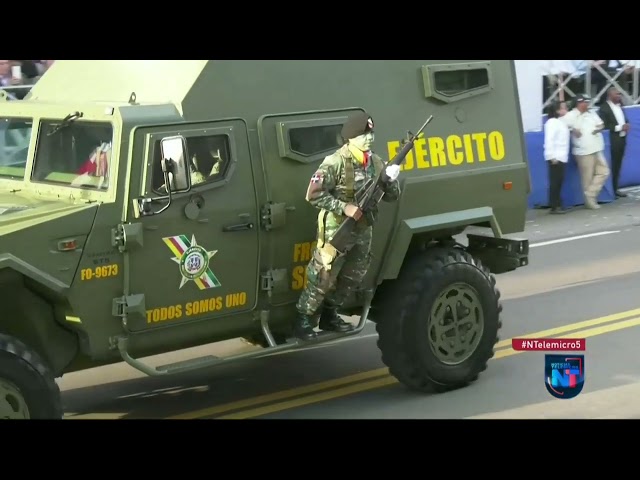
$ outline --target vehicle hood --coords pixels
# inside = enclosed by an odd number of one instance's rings
[[[47,221],[51,221],[64,216],[90,208],[96,209],[96,203],[90,204],[85,201],[74,203],[67,201],[53,201],[7,193],[8,194],[0,194],[0,235],[32,226]],[[87,228],[91,227],[90,223]]]

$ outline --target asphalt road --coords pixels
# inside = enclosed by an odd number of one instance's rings
[[[374,326],[369,324],[361,335],[332,345],[321,345],[308,350],[280,353],[260,360],[231,365],[214,370],[166,378],[149,378],[122,364],[71,374],[60,380],[67,418],[396,418],[640,418],[640,404],[634,401],[640,393],[640,327],[640,198],[631,197],[596,211],[578,210],[562,216],[550,216],[544,211],[531,211],[526,233],[532,244],[530,266],[498,277],[504,301],[504,325],[498,352],[478,381],[470,387],[440,395],[420,395],[409,391],[389,376],[380,359]],[[586,379],[583,393],[574,400],[556,400],[548,394],[543,383],[543,353],[512,351],[510,339],[529,334],[538,337],[586,338],[585,367]],[[186,354],[182,352],[154,359],[155,364],[166,363]],[[210,351],[215,347],[207,346],[188,352],[190,357]],[[239,342],[227,342],[224,346],[228,351],[239,349]]]

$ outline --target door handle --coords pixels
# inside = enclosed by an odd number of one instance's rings
[[[223,227],[223,232],[235,232],[239,231],[250,230],[254,227],[253,223],[241,223],[243,224],[238,224],[226,226]]]

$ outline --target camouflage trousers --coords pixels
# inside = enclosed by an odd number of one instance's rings
[[[296,306],[300,314],[315,315],[323,304],[330,307],[340,307],[355,288],[361,284],[369,268],[371,260],[372,227],[357,228],[352,235],[348,251],[343,255],[339,255],[335,249],[327,243],[318,242],[306,270],[307,282]]]

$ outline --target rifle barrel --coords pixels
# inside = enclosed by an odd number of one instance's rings
[[[431,121],[433,119],[433,115],[430,115],[429,117],[419,130],[415,136],[417,139],[417,137],[426,127]]]

